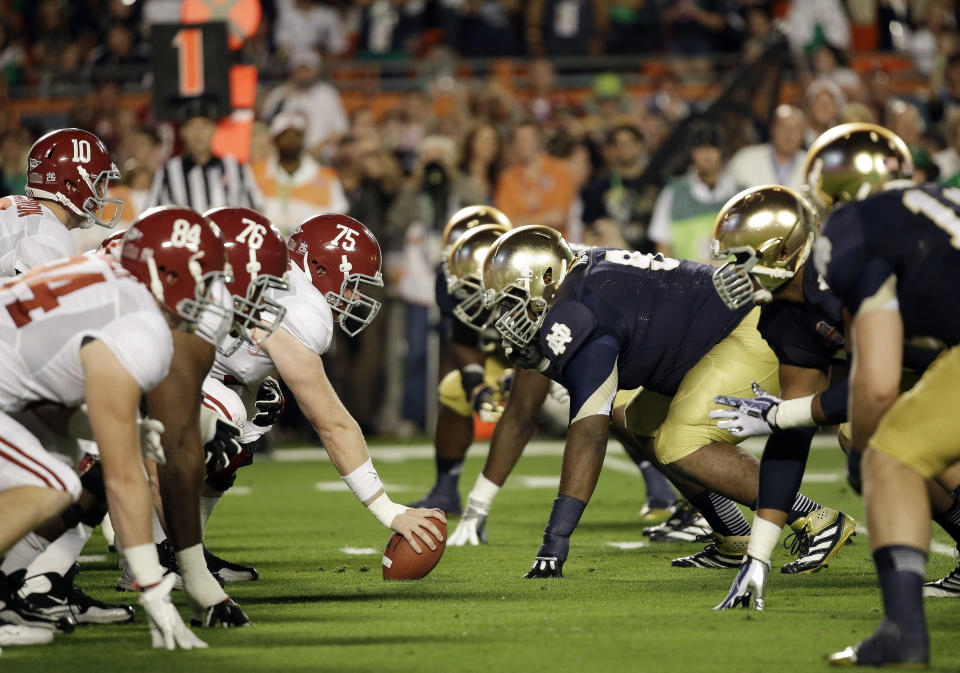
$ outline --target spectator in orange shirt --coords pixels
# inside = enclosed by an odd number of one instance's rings
[[[533,119],[522,122],[515,127],[512,134],[513,163],[501,173],[494,197],[494,204],[508,216],[515,226],[539,224],[553,227],[565,233],[569,212],[576,194],[572,176],[567,162],[545,154],[540,126]]]
[[[295,113],[280,113],[274,118],[270,128],[276,156],[253,163],[253,173],[266,201],[265,214],[287,237],[302,220],[320,213],[346,213],[349,206],[337,173],[334,169],[320,165],[305,150],[306,119]]]

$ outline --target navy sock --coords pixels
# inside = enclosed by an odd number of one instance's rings
[[[650,508],[666,508],[677,500],[677,496],[672,486],[669,481],[653,464],[648,461],[642,461],[638,464],[645,483],[647,504]]]
[[[926,628],[922,594],[922,586],[925,574],[926,554],[917,548],[900,545],[890,545],[875,550],[873,554],[882,592],[884,608],[886,618],[898,624],[904,632],[916,634],[926,634]]]
[[[725,536],[739,536],[750,535],[751,527],[736,504],[732,500],[711,491],[705,491],[700,494],[689,499],[690,503],[698,509],[716,533]]]
[[[459,479],[463,467],[464,459],[450,459],[437,456],[435,460],[436,464],[437,476],[436,483],[433,490],[440,491],[448,491],[457,492]]]
[[[561,559],[565,559],[569,549],[569,538],[576,527],[586,507],[586,503],[570,496],[559,495],[554,501],[549,520],[544,532],[543,543],[537,555],[542,556],[554,556]]]
[[[934,516],[933,520],[941,526],[951,537],[955,542],[960,543],[960,504],[954,503],[949,509],[944,512]]]

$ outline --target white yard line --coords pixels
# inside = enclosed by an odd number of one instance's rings
[[[105,562],[108,560],[108,556],[105,554],[90,554],[88,555],[80,555],[77,560],[81,563],[88,563]]]
[[[640,541],[627,541],[625,542],[607,542],[606,545],[612,547],[623,550],[632,550],[647,547],[649,543]]]
[[[339,551],[348,555],[377,555],[382,553],[376,549],[368,547],[358,547],[344,546],[346,547],[341,547]]]
[[[225,495],[244,496],[252,494],[252,488],[248,486],[235,486],[225,491]]]

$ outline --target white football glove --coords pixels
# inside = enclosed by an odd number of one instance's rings
[[[755,397],[747,398],[724,396],[715,396],[715,403],[731,407],[733,409],[717,409],[709,411],[709,418],[714,419],[724,419],[717,422],[717,427],[728,431],[736,437],[746,437],[771,434],[778,429],[776,423],[776,412],[782,400],[766,391],[753,381],[752,386]]]
[[[169,597],[175,583],[176,577],[175,573],[168,573],[159,583],[141,592],[139,602],[147,616],[150,627],[153,648],[164,648],[168,650],[180,649],[206,648],[207,644],[201,640],[185,625]]]
[[[159,465],[166,465],[166,459],[161,440],[161,436],[165,429],[164,425],[158,420],[147,418],[138,419],[138,427],[141,452],[144,458],[154,461]]]
[[[470,495],[468,499],[467,509],[454,531],[448,538],[447,546],[462,546],[466,545],[477,546],[482,543],[486,544],[488,540],[485,527],[492,503],[480,500]]]
[[[555,381],[551,380],[548,394],[553,400],[561,404],[565,404],[569,403],[569,393],[565,387]]]

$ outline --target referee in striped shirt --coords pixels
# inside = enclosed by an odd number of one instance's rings
[[[227,206],[234,207],[243,206],[262,212],[264,205],[264,200],[249,165],[240,165],[234,157],[229,155],[218,157],[213,155],[211,146],[216,126],[213,105],[200,101],[192,101],[184,111],[184,121],[179,131],[184,149],[183,155],[172,157],[156,172],[144,209],[164,205],[186,206],[202,213],[210,208]]]

